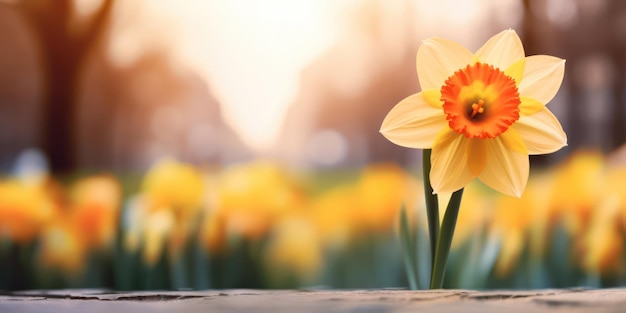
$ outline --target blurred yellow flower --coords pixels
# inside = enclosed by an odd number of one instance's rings
[[[529,171],[529,154],[541,154],[554,152],[566,145],[566,136],[558,120],[545,106],[557,93],[564,75],[564,60],[552,56],[540,55],[525,57],[523,46],[514,30],[506,30],[491,38],[474,54],[458,43],[438,38],[424,40],[418,51],[416,62],[421,91],[402,100],[388,113],[381,126],[381,133],[393,143],[411,148],[432,149],[430,180],[435,193],[457,191],[476,177],[490,187],[505,194],[520,197],[526,187]]]
[[[398,223],[400,210],[404,203],[407,211],[416,212],[422,196],[419,190],[419,183],[397,165],[381,163],[382,164],[371,164],[363,168],[357,180],[335,186],[317,195],[310,201],[309,210],[319,233],[320,239],[324,246],[332,250],[339,250],[353,241],[366,236],[390,235]],[[410,224],[416,224],[415,217],[410,213]]]
[[[124,231],[123,246],[127,251],[132,252],[142,251],[143,262],[151,266],[155,265],[161,257],[166,246],[172,239],[172,233],[175,229],[176,221],[173,211],[167,208],[154,209],[149,207],[148,201],[142,196],[136,196],[128,200],[124,213],[123,220]],[[177,250],[170,253],[181,253]]]
[[[110,246],[113,242],[117,229],[118,217],[121,198],[121,188],[117,180],[111,176],[96,176],[87,178],[80,180],[73,185],[70,191],[71,199],[71,216],[80,231],[82,239],[89,248],[105,248]]]
[[[550,206],[550,196],[554,188],[554,173],[551,171],[539,173],[532,178],[529,182],[528,190],[522,198],[521,201],[527,205],[520,210],[529,210],[529,218],[532,222],[528,226],[529,235],[530,237],[528,243],[531,255],[535,258],[544,258],[549,240],[545,240],[551,235],[554,225],[553,219],[554,213]]]
[[[166,240],[172,231],[174,223],[174,217],[172,211],[167,210],[150,211],[145,218],[144,241],[143,257],[145,262],[150,265],[155,265],[159,260],[163,252]]]
[[[495,203],[490,226],[490,230],[491,236],[496,236],[500,242],[500,253],[496,265],[495,271],[497,275],[504,276],[511,272],[516,265],[524,248],[528,234],[529,228],[533,221],[533,214],[534,198],[532,192],[527,192],[520,198],[502,195],[499,196]]]
[[[613,166],[609,168],[605,174],[603,179],[605,183],[605,188],[604,192],[609,195],[614,195],[619,199],[620,207],[619,218],[621,225],[622,229],[626,229],[626,167],[622,165],[620,166]]]
[[[300,279],[304,281],[309,281],[313,280],[321,269],[323,261],[323,257],[318,236],[315,226],[312,221],[308,216],[301,216],[297,214],[293,216],[287,217],[278,222],[275,228],[266,252],[266,263],[276,276],[283,276],[291,274],[295,274]],[[285,277],[277,277],[284,279]]]
[[[602,154],[597,151],[577,151],[563,164],[557,170],[555,176],[555,180],[551,203],[554,219],[560,219],[566,227],[569,233],[576,238],[582,235],[587,229],[593,213],[593,209],[600,200],[605,186],[603,177],[605,170],[606,163]]]
[[[37,184],[29,184],[16,180],[7,180],[0,183],[0,238],[7,238],[12,241],[19,244],[25,244],[30,242],[34,239],[49,220],[53,217],[57,210],[56,202],[50,196],[44,186]]]
[[[202,216],[199,227],[198,236],[200,245],[205,248],[209,255],[217,254],[226,252],[228,247],[228,239],[226,227],[226,214],[222,211],[217,210],[219,201],[218,200],[218,193],[219,181],[217,172],[211,171],[206,180],[205,205],[202,212]]]
[[[527,190],[521,198],[502,195],[498,195],[495,201],[488,227],[491,236],[495,237],[500,243],[500,250],[494,273],[501,277],[508,275],[515,269],[525,248],[529,248],[532,258],[544,258],[549,230],[549,220],[548,197],[552,187],[551,182],[552,176],[539,175],[534,177],[529,182]]]
[[[410,191],[407,190],[408,182],[408,176],[402,169],[395,165],[391,164],[373,164],[364,168],[356,187],[357,196],[355,199],[358,205],[353,212],[354,216],[353,221],[356,227],[363,230],[367,233],[388,231],[398,222],[399,211],[407,195]]]
[[[278,218],[282,217],[285,213],[302,208],[304,203],[302,194],[294,180],[279,166],[270,162],[259,161],[251,163],[235,165],[225,169],[219,179],[217,192],[216,213],[221,216],[224,220],[228,235],[235,235],[254,240],[259,239],[267,233]]]
[[[355,210],[356,196],[353,186],[345,185],[341,185],[328,190],[313,199],[310,205],[310,210],[319,235],[323,245],[332,250],[340,250],[349,244],[356,225],[353,219],[353,211]]]
[[[220,253],[225,251],[227,247],[227,235],[224,215],[211,211],[205,214],[203,221],[200,227],[200,232],[199,234],[201,243],[210,254]]]
[[[74,275],[81,273],[85,265],[86,253],[85,241],[81,240],[83,235],[76,226],[77,226],[73,221],[65,219],[61,214],[51,223],[43,229],[40,235],[40,261],[42,265],[48,268],[55,268]]]
[[[195,215],[201,207],[205,189],[203,178],[200,172],[193,166],[170,159],[163,159],[154,165],[145,175],[141,189],[142,193],[150,203],[150,207],[154,209],[167,208],[173,211],[176,216],[184,218]]]
[[[171,258],[176,257],[184,249],[189,237],[196,231],[199,224],[198,219],[204,205],[206,188],[204,178],[200,170],[193,166],[170,159],[163,159],[155,164],[146,174],[143,181],[141,192],[142,198],[141,205],[146,206],[148,216],[152,216],[152,211],[158,212],[157,216],[164,215],[169,213],[159,211],[170,211],[173,223],[166,237]],[[145,236],[146,244],[149,249],[159,246],[164,237],[152,234],[151,226],[147,225]]]
[[[480,236],[489,216],[489,212],[493,205],[491,198],[484,190],[485,189],[473,184],[467,186],[464,192],[464,200],[461,204],[455,231],[455,235],[451,246],[453,250],[461,246],[472,238],[472,236]],[[440,205],[440,207],[445,207],[444,205]]]
[[[583,267],[589,272],[603,274],[619,273],[623,268],[623,257],[624,241],[623,234],[618,216],[620,212],[620,200],[618,196],[613,194],[606,197],[594,208],[594,212],[589,229],[583,238],[582,263]]]

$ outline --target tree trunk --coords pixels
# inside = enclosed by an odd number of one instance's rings
[[[114,0],[105,0],[98,11],[94,13],[91,19],[82,25],[79,31],[73,31],[69,26],[73,18],[73,0],[40,1],[36,0],[23,0],[20,4],[26,18],[32,23],[35,33],[39,40],[42,59],[42,69],[46,88],[42,102],[43,110],[41,130],[41,143],[43,151],[48,158],[51,172],[55,174],[67,174],[77,169],[77,152],[76,113],[78,108],[77,97],[79,89],[80,77],[84,63],[91,49],[109,26]]]

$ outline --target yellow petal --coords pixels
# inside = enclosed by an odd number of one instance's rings
[[[531,115],[536,113],[544,109],[545,108],[545,104],[534,99],[529,97],[520,97],[521,102],[519,106],[520,111],[520,115],[525,116]]]
[[[507,149],[515,151],[521,154],[528,155],[528,151],[525,143],[523,139],[519,133],[513,128],[509,128],[508,130],[503,133],[499,136],[502,142]]]
[[[499,192],[509,195],[521,197],[527,183],[529,172],[529,162],[528,155],[517,152],[508,148],[503,139],[504,133],[498,137],[487,141],[487,165],[483,171],[478,177],[486,185]]]
[[[519,120],[512,126],[520,135],[524,141],[529,154],[542,154],[551,153],[556,151],[567,145],[567,137],[556,117],[545,107],[542,110],[535,114],[528,116],[521,116]]]
[[[423,96],[428,103],[437,108],[442,109],[443,103],[443,101],[441,101],[441,91],[439,90],[423,90],[422,93]]]
[[[472,60],[473,56],[471,52],[460,44],[446,39],[436,38],[423,40],[423,44],[419,47],[416,58],[416,64],[417,72],[420,84],[422,90],[440,90],[446,79],[454,74],[454,72],[468,65]]]
[[[432,147],[433,143],[437,134],[443,129],[447,127],[447,122],[442,109],[438,109],[427,103],[421,93],[417,93],[406,98],[401,101],[392,108],[383,121],[380,131],[388,140],[398,145],[413,148],[418,148],[422,149]]]
[[[481,62],[489,64],[503,70],[508,68],[516,62],[525,57],[523,46],[520,39],[514,30],[509,29],[504,31],[503,31],[489,39],[475,54]]]
[[[430,176],[431,184],[435,193],[453,192],[462,188],[470,182],[475,176],[470,171],[467,165],[468,157],[468,146],[469,140],[462,135],[450,129],[447,129],[438,134],[432,149],[431,160],[431,171]]]
[[[565,60],[556,57],[544,55],[536,55],[526,58],[526,63],[524,71],[524,76],[518,88],[520,95],[525,97],[529,97],[546,104],[555,96],[563,80],[565,66]]]
[[[470,139],[468,146],[468,158],[467,165],[472,175],[477,176],[482,172],[486,164],[487,157],[486,140],[480,139]]]
[[[518,87],[523,77],[526,59],[522,58],[510,66],[504,71],[505,75],[506,75],[514,79]]]

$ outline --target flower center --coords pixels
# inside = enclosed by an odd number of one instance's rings
[[[515,81],[500,70],[490,65],[478,62],[457,71],[447,79],[441,90],[443,109],[451,129],[470,138],[494,138],[507,130],[509,126],[519,119],[519,106],[520,102],[519,93]]]
[[[478,113],[483,113],[484,111],[484,100],[480,99],[477,103],[474,103],[471,105],[472,111],[470,118],[474,118]]]

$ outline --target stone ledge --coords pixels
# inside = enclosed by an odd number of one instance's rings
[[[626,289],[556,289],[515,291],[511,290],[480,291],[462,290],[435,290],[429,291],[389,290],[250,290],[164,291],[120,292],[95,289],[85,290],[41,290],[10,292],[0,292],[0,312],[142,312],[146,311],[169,312],[349,312],[353,313],[390,312],[414,312],[418,311],[437,312],[541,312],[587,312],[592,309],[596,312],[612,312],[621,311],[626,305]]]

